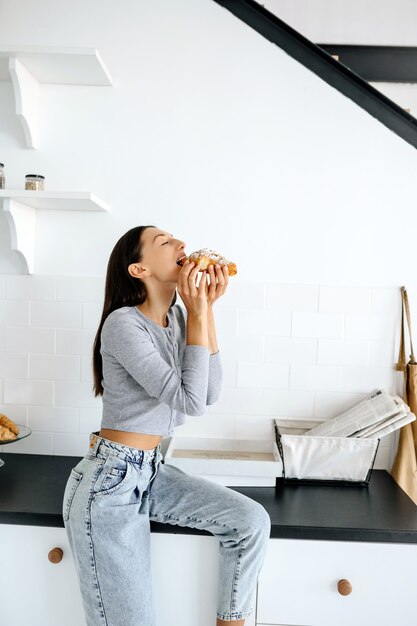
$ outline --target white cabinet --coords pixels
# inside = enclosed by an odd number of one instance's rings
[[[29,624],[33,626],[85,626],[84,613],[76,576],[65,531],[64,528],[28,526],[9,524],[0,524],[0,553],[1,557],[0,578],[1,597],[0,622],[1,626],[23,626]],[[59,547],[63,551],[62,560],[53,564],[48,558],[49,551]]]
[[[280,539],[271,539],[258,582],[257,605],[257,626],[336,626],[392,626],[397,623],[403,626],[416,626],[415,591],[415,576],[417,560],[417,544],[329,541]],[[338,592],[338,581],[347,578],[353,590],[347,596]]]
[[[219,540],[213,536],[206,536],[160,533],[151,533],[152,577],[157,626],[213,626],[216,621],[216,608],[219,562]],[[254,610],[251,616],[246,619],[245,626],[255,626],[256,604],[256,589],[254,589],[253,602]]]
[[[85,626],[84,612],[72,555],[64,528],[29,526],[10,524],[0,524],[0,553],[1,557],[0,578],[1,597],[0,622],[2,626]],[[218,552],[219,541],[215,536],[190,535],[170,533],[151,533],[152,580],[157,626],[213,626],[216,620],[216,606],[219,559]],[[56,564],[50,561],[47,556],[54,548],[62,549],[62,558]],[[255,611],[246,621],[246,626],[255,626]],[[59,550],[54,553],[60,555]]]
[[[270,539],[267,552],[253,600],[255,611],[245,622],[245,626],[255,626],[255,615],[257,626],[394,626],[415,626],[414,585],[417,557],[417,544]],[[85,626],[84,612],[75,567],[64,528],[0,524],[0,587],[3,599],[0,614],[0,626],[80,626]],[[219,540],[214,536],[174,533],[151,533],[152,582],[157,626],[212,626],[215,622],[219,559]],[[353,588],[349,595],[340,595],[337,582],[346,578]],[[47,557],[54,548],[59,562],[52,563]]]

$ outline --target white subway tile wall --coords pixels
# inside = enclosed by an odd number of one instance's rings
[[[401,313],[400,288],[293,285],[241,281],[237,278],[230,282],[226,296],[214,305],[218,343],[222,354],[224,381],[219,401],[207,407],[206,415],[188,418],[187,423],[176,428],[174,434],[262,439],[273,437],[273,418],[278,417],[309,419],[326,419],[345,410],[377,387],[392,393],[402,393],[402,374],[394,369],[398,354]],[[32,429],[32,434],[21,441],[0,446],[0,452],[32,453],[83,456],[87,450],[89,433],[100,428],[101,398],[95,398],[92,389],[92,347],[101,314],[105,277],[31,276],[0,275],[0,411]],[[398,432],[381,439],[375,467],[390,470],[398,442]]]

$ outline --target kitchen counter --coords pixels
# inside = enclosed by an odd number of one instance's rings
[[[307,539],[405,543],[417,543],[417,506],[397,484],[386,470],[373,470],[369,487],[316,485],[280,485],[276,487],[229,487],[264,505],[271,518],[271,538]],[[2,453],[5,464],[0,470],[0,523],[41,526],[63,527],[62,502],[66,482],[71,469],[82,457],[49,455]],[[151,532],[210,535],[209,531],[151,522]]]

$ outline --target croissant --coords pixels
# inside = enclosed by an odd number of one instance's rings
[[[201,271],[203,271],[207,269],[209,265],[219,264],[221,266],[227,265],[229,276],[237,275],[237,269],[236,264],[230,261],[220,254],[219,253],[208,248],[203,248],[192,253],[188,256],[184,256],[177,260],[177,264],[182,266],[186,260],[194,261]]]
[[[2,441],[6,441],[15,440],[17,437],[17,435],[9,429],[5,427],[0,425],[0,442]]]
[[[19,433],[19,428],[15,422],[2,413],[0,413],[0,426],[11,431],[11,433],[17,436]],[[5,435],[8,433],[2,433]]]

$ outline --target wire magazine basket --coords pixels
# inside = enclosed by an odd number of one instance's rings
[[[380,438],[366,438],[331,436],[302,436],[305,432],[321,422],[310,420],[299,420],[283,418],[276,418],[274,422],[275,437],[283,468],[281,477],[277,477],[275,485],[286,484],[368,486],[380,442]]]

